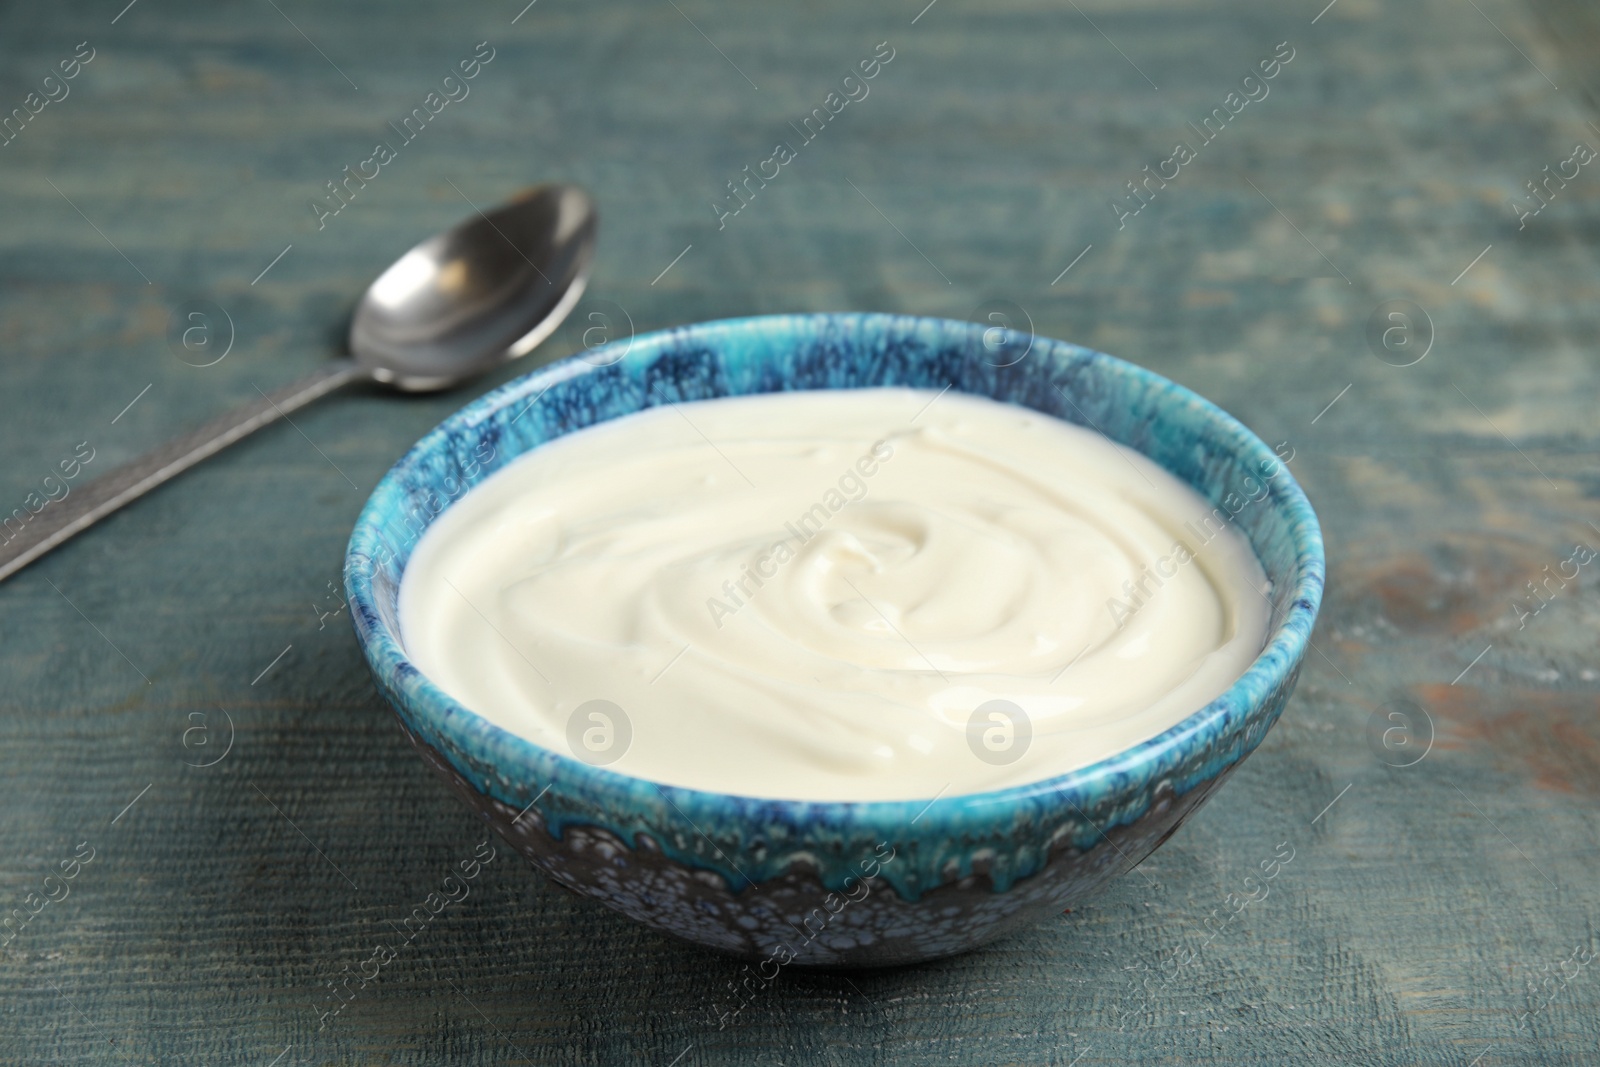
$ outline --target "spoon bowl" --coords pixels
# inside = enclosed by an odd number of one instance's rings
[[[573,185],[549,184],[531,188],[490,213],[481,213],[415,246],[377,278],[361,298],[352,320],[348,346],[356,362],[376,380],[406,391],[434,391],[483,373],[506,360],[527,354],[557,328],[582,295],[592,262],[598,221],[592,200],[583,190]]]

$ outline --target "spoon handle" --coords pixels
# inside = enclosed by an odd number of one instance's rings
[[[346,357],[335,361],[296,382],[245,404],[157,448],[61,498],[48,501],[36,512],[24,506],[0,518],[0,581],[4,579],[109,514],[195,464],[292,411],[369,373]]]

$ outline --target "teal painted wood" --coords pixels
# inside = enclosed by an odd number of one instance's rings
[[[990,299],[1020,304],[1038,330],[1137,361],[1206,395],[1297,456],[1292,465],[1323,519],[1331,570],[1317,647],[1284,718],[1223,790],[1151,859],[1088,907],[979,953],[919,968],[851,976],[786,974],[722,1031],[706,1020],[739,972],[549,887],[501,848],[485,863],[475,822],[416,759],[374,693],[335,592],[349,528],[373,483],[406,446],[468,398],[338,397],[217,458],[0,587],[0,909],[40,909],[0,952],[0,1063],[376,1063],[983,1064],[1580,1063],[1600,1048],[1600,974],[1575,962],[1595,944],[1600,669],[1592,565],[1531,601],[1526,586],[1600,538],[1594,451],[1597,188],[1588,166],[1522,227],[1505,202],[1599,136],[1580,95],[1593,42],[1569,33],[1559,53],[1517,2],[1388,4],[1367,0],[1260,8],[1232,2],[1065,6],[941,3],[898,8],[536,3],[452,10],[422,4],[174,6],[0,8],[0,115],[61,90],[0,151],[0,516],[52,488],[82,443],[81,479],[327,358],[366,280],[418,238],[532,180],[577,180],[596,193],[605,219],[590,312],[624,309],[636,328],[771,311],[861,309],[968,317]],[[1374,358],[1364,334],[1376,304],[1394,297],[1423,306],[1438,337],[1424,361],[1402,369]],[[166,341],[169,315],[193,296],[224,307],[237,335],[227,358],[206,368],[180,362]],[[1284,40],[1295,57],[1206,145],[1191,130]],[[310,202],[384,139],[397,154],[320,232]],[[809,143],[793,128],[885,40],[894,57]],[[483,40],[494,56],[410,143],[393,130]],[[1183,139],[1196,153],[1120,230],[1110,202]],[[1295,852],[1261,900],[1224,925],[1228,896],[1284,842]],[[1383,733],[1404,700],[1428,712],[1434,743],[1421,762]],[[798,151],[736,216],[725,183],[770,158],[779,139]],[[432,915],[425,902],[461,864],[476,865],[468,896]],[[345,970],[378,975],[318,1031]],[[84,42],[94,54],[69,82],[43,83]],[[550,344],[551,355],[581,348],[585,317]]]

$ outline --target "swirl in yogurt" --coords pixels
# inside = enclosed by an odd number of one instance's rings
[[[752,796],[816,800],[910,799],[977,792],[1051,777],[1113,754],[1169,728],[1226,690],[1263,648],[1269,615],[1266,577],[1245,539],[1194,491],[1145,457],[1096,433],[1020,407],[952,392],[877,389],[770,394],[659,407],[580,431],[533,450],[467,493],[426,531],[404,572],[400,604],[405,647],[421,671],[468,708],[535,743],[661,783]]]

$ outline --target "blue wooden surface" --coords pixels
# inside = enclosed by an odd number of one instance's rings
[[[967,317],[990,299],[1019,304],[1039,331],[1131,358],[1211,396],[1275,443],[1284,440],[1326,527],[1331,578],[1316,653],[1281,724],[1208,807],[1097,903],[980,953],[921,968],[851,976],[789,975],[722,1031],[713,1014],[736,967],[661,939],[542,882],[501,847],[463,900],[437,915],[338,1016],[324,1020],[329,983],[371,964],[375,947],[482,839],[475,820],[428,774],[377,701],[332,587],[364,493],[409,443],[468,397],[339,396],[228,452],[0,587],[0,909],[39,910],[0,952],[0,1063],[253,1064],[595,1063],[762,1064],[1589,1063],[1600,1046],[1596,879],[1600,753],[1594,564],[1532,602],[1525,586],[1600,539],[1595,425],[1598,202],[1590,164],[1521,227],[1506,202],[1600,136],[1584,101],[1593,58],[1580,19],[1499,0],[1200,2],[743,7],[707,3],[346,4],[97,2],[0,6],[0,115],[24,109],[0,155],[0,515],[22,506],[83,446],[82,480],[329,357],[359,289],[413,241],[533,180],[576,180],[595,192],[604,216],[591,311],[624,309],[637,329],[768,310],[872,309]],[[1368,347],[1368,316],[1388,298],[1421,305],[1436,337],[1423,362],[1396,368]],[[232,316],[234,348],[209,368],[180,362],[166,339],[173,311],[203,297]],[[494,58],[409,144],[391,130],[485,40]],[[1294,56],[1209,144],[1190,131],[1286,40]],[[321,229],[310,203],[384,139],[397,156]],[[887,40],[894,58],[807,143],[793,128]],[[1196,154],[1121,230],[1110,203],[1183,140]],[[1264,899],[1224,924],[1225,899],[1283,842],[1295,851]],[[736,216],[725,185],[784,140],[798,151]],[[1412,707],[1413,747],[1382,746],[1387,711]],[[570,326],[545,351],[562,355],[582,344]],[[45,84],[87,42],[75,78]]]

